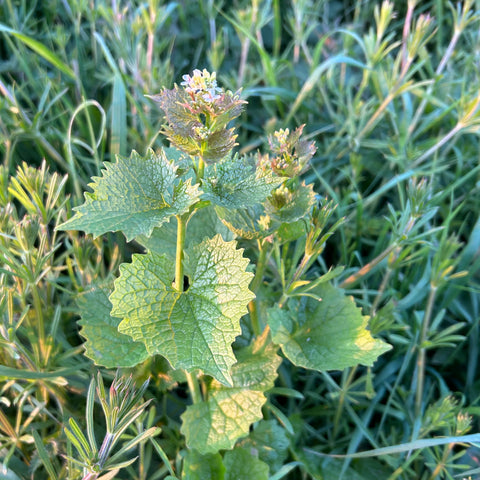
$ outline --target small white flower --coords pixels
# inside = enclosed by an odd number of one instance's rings
[[[209,73],[206,69],[202,71],[195,69],[192,76],[188,75],[184,75],[181,85],[185,87],[186,92],[193,95],[199,95],[206,102],[212,102],[221,97],[218,93],[223,91],[217,86],[216,77],[216,72]]]

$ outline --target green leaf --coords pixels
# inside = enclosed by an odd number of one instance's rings
[[[273,387],[275,379],[277,375],[276,371],[281,362],[281,358],[276,353],[277,347],[272,344],[265,345],[265,338],[260,337],[251,346],[241,350],[237,353],[238,361],[232,368],[233,387],[226,387],[214,381],[209,388],[208,399],[188,407],[182,416],[182,432],[186,438],[187,446],[196,450],[203,454],[214,453],[222,449],[232,449],[238,439],[247,435],[251,424],[263,418],[261,409],[266,400],[264,392]]]
[[[212,454],[202,455],[194,451],[189,451],[184,459],[182,477],[183,480],[212,480],[210,479],[220,480],[224,479],[225,469],[220,453]]]
[[[263,202],[270,194],[273,188],[277,187],[282,181],[281,177],[276,177],[270,172],[266,173],[262,169],[256,168],[253,157],[240,157],[236,154],[233,158],[229,157],[207,169],[203,186],[204,194],[202,198],[209,200],[214,204],[229,209],[245,208]]]
[[[307,215],[316,203],[315,193],[312,184],[306,186],[304,182],[302,184],[293,186],[293,190],[283,186],[276,190],[266,203],[265,208],[266,214],[270,215],[272,218],[281,223],[294,223]]]
[[[224,463],[226,471],[224,480],[267,480],[269,475],[269,466],[257,458],[251,455],[251,453],[245,449],[241,448],[235,448],[234,450],[226,452],[224,456]]]
[[[238,236],[247,239],[258,239],[263,238],[271,234],[272,232],[269,225],[262,223],[262,219],[266,219],[264,207],[260,204],[255,204],[255,205],[242,209],[230,209],[218,206],[215,207],[217,214],[226,227]]]
[[[277,472],[282,466],[288,455],[289,441],[285,429],[280,426],[275,420],[262,420],[257,424],[255,428],[246,439],[242,440],[238,445],[250,451],[256,451],[260,460],[268,464],[271,472]]]
[[[85,347],[85,355],[99,365],[109,368],[132,367],[146,360],[149,356],[143,343],[133,341],[132,338],[119,332],[118,327],[121,320],[110,315],[112,306],[108,298],[113,288],[103,288],[97,287],[79,297],[77,303],[81,319],[78,323],[82,326],[81,335],[86,338]]]
[[[127,141],[127,102],[125,86],[121,75],[118,73],[114,75],[111,110],[111,131],[110,150],[111,154],[119,154],[123,155],[126,153]]]
[[[373,338],[367,329],[368,317],[362,315],[360,309],[356,307],[352,298],[345,297],[343,291],[328,284],[322,284],[308,293],[318,298],[304,297],[300,300],[291,300],[289,311],[275,307],[268,310],[268,322],[272,331],[273,341],[281,346],[283,352],[290,361],[298,366],[321,371],[330,370],[339,370],[359,364],[371,366],[378,356],[389,350],[391,346],[380,340]]]
[[[73,70],[66,64],[54,53],[50,50],[42,43],[20,32],[0,23],[0,32],[12,35],[18,39],[56,68],[74,80],[78,80],[77,76]]]
[[[214,234],[219,233],[225,241],[229,241],[233,240],[233,234],[222,222],[217,215],[213,206],[207,206],[196,211],[192,217],[188,220],[186,233],[185,246],[187,247],[192,244],[199,243],[206,238],[211,238]],[[159,254],[165,254],[174,260],[176,253],[177,229],[177,221],[175,217],[171,217],[169,222],[164,224],[160,227],[154,229],[151,236],[147,237],[143,235],[135,238],[138,242],[149,250]]]
[[[174,368],[183,368],[189,371],[200,369],[225,384],[231,384],[230,368],[236,361],[231,346],[236,336],[240,334],[240,319],[247,311],[246,307],[254,296],[248,288],[252,274],[245,271],[249,261],[241,255],[244,250],[236,250],[236,242],[225,242],[219,234],[212,239],[206,239],[198,245],[188,248],[185,253],[185,273],[189,278],[189,289],[184,292],[177,291],[172,284],[174,277],[174,264],[168,257],[151,252],[144,255],[133,255],[133,262],[120,267],[121,275],[115,282],[115,288],[110,298],[113,305],[112,314],[123,319],[119,326],[119,331],[130,336],[135,340],[143,342],[150,355],[159,354],[165,357]]]
[[[257,203],[244,208],[230,208],[220,205],[216,206],[217,215],[228,228],[237,235],[246,239],[258,239],[266,237],[277,231],[280,241],[291,241],[304,235],[306,229],[302,219],[307,216],[316,202],[313,185],[298,184],[293,183],[293,191],[285,185],[280,186],[265,200],[263,204]]]
[[[168,160],[163,150],[157,155],[150,149],[146,156],[142,157],[135,151],[128,157],[116,156],[116,163],[105,163],[102,177],[93,177],[94,182],[90,186],[94,192],[85,194],[86,203],[74,209],[76,213],[74,217],[57,228],[61,230],[82,230],[96,237],[109,231],[123,231],[128,241],[139,235],[150,236],[154,227],[160,226],[172,216],[184,213],[197,201],[199,193],[197,184],[192,186],[190,180],[183,182],[176,174],[176,165]]]

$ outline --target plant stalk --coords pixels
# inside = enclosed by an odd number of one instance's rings
[[[200,180],[203,179],[204,176],[205,164],[202,156],[199,156],[198,170],[197,172],[196,183],[200,183]]]
[[[184,292],[184,272],[183,263],[185,242],[186,220],[186,215],[177,215],[177,237],[176,250],[175,273],[174,288],[179,292]],[[193,403],[199,403],[202,399],[200,389],[196,375],[193,374],[185,370],[187,382]]]
[[[184,216],[178,215],[176,216],[177,222],[177,236],[176,251],[175,274],[175,289],[180,292],[183,292],[184,276],[183,261],[185,240],[186,220]]]
[[[363,276],[367,274],[375,267],[393,251],[397,248],[397,244],[395,243],[387,248],[375,258],[367,264],[363,266],[360,270],[351,275],[340,284],[340,288],[345,288],[353,284],[357,281]]]
[[[268,246],[266,243],[259,240],[258,242],[259,250],[259,255],[255,275],[250,286],[251,291],[256,294],[261,284],[265,270],[267,261]],[[255,336],[259,336],[262,332],[258,316],[257,299],[257,298],[251,300],[248,306],[251,322],[252,328]]]
[[[419,352],[417,360],[417,383],[415,405],[415,410],[418,416],[421,412],[421,405],[423,396],[425,377],[426,349],[423,345],[427,339],[429,326],[433,310],[434,302],[437,290],[437,286],[431,285],[431,289],[429,295],[423,320],[420,340],[419,343]]]

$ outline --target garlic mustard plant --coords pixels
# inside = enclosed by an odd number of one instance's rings
[[[269,138],[270,154],[239,155],[233,152],[237,136],[230,122],[241,115],[246,103],[239,92],[226,91],[217,85],[215,73],[197,70],[184,77],[182,83],[151,97],[165,113],[166,123],[162,130],[172,145],[142,155],[133,151],[129,157],[118,156],[114,163],[106,163],[101,177],[94,177],[84,203],[75,209],[75,215],[59,227],[63,230],[80,229],[96,237],[110,231],[122,231],[128,241],[134,240],[145,249],[120,267],[120,274],[111,288],[94,288],[81,307],[85,353],[97,364],[112,368],[134,366],[157,354],[165,358],[172,369],[179,371],[187,383],[193,403],[183,412],[181,429],[189,452],[184,461],[186,471],[198,462],[248,462],[268,471],[264,462],[245,453],[238,443],[254,422],[263,421],[262,407],[268,402],[268,392],[274,385],[283,356],[295,365],[319,371],[341,369],[359,364],[370,365],[391,346],[371,336],[367,319],[353,301],[331,282],[342,268],[333,269],[320,278],[312,278],[310,268],[320,257],[326,242],[340,222],[331,222],[334,205],[318,196],[300,177],[315,152],[315,145],[302,137],[304,126],[277,131]],[[297,254],[287,262],[281,253],[296,245]],[[218,452],[234,449],[220,457]]]

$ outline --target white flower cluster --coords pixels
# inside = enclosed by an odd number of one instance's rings
[[[217,86],[216,77],[216,72],[209,73],[205,68],[202,73],[202,71],[195,69],[192,76],[187,74],[182,77],[184,81],[180,85],[184,86],[186,92],[193,96],[200,95],[205,102],[212,102],[221,97],[219,94],[223,90]]]

